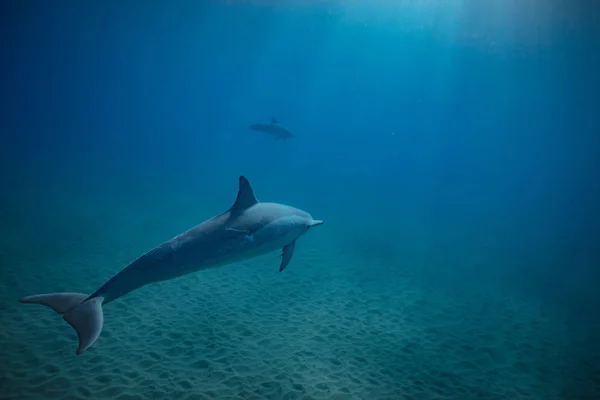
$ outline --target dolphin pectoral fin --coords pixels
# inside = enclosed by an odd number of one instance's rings
[[[241,234],[247,242],[253,242],[254,240],[254,234],[255,232],[247,230],[242,230],[234,228],[230,228],[229,227],[225,228],[226,231],[235,232]]]
[[[287,245],[283,248],[282,259],[279,272],[280,271],[281,273],[287,266],[291,260],[294,251],[295,245],[295,241],[293,241],[293,242]]]
[[[225,230],[233,232],[236,232],[245,234],[249,235],[250,233],[249,231],[245,230],[241,230],[239,229],[226,227]]]

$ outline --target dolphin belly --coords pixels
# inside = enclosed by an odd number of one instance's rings
[[[237,231],[235,235],[215,246],[214,241],[211,237],[201,240],[192,241],[181,246],[174,246],[175,241],[170,241],[159,246],[137,259],[108,281],[89,298],[104,297],[104,305],[127,294],[132,291],[149,284],[172,279],[203,270],[223,266],[258,256],[280,249],[283,246],[279,243],[271,243],[260,240],[255,240],[254,236]]]

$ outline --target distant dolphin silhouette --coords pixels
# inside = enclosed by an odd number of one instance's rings
[[[223,213],[203,222],[171,239],[143,255],[122,270],[91,295],[76,293],[55,293],[35,295],[21,298],[19,302],[45,305],[55,310],[77,331],[79,342],[76,354],[81,354],[94,344],[101,332],[103,325],[103,304],[107,304],[141,287],[155,282],[164,281],[202,270],[243,260],[283,248],[282,258],[279,270],[283,272],[293,256],[296,240],[314,226],[322,224],[324,221],[315,220],[306,212],[286,205],[274,203],[262,203],[257,200],[249,182],[245,177],[240,176],[237,199],[232,207]]]
[[[295,137],[290,130],[284,127],[280,124],[276,118],[272,117],[271,122],[269,123],[259,123],[250,125],[250,129],[256,131],[262,132],[273,135],[277,139],[286,139],[290,138]]]

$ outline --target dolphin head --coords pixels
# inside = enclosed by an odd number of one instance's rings
[[[291,208],[293,216],[293,223],[301,227],[302,233],[304,233],[314,226],[322,225],[324,222],[321,220],[316,220],[308,213],[304,211],[299,209],[295,209]]]
[[[321,220],[314,220],[314,218],[311,222],[309,227],[312,227],[316,226],[321,225],[325,222]]]
[[[310,228],[323,224],[323,220],[316,220],[308,213],[300,209],[283,204],[258,201],[247,179],[241,175],[239,182],[238,195],[234,204],[228,211],[227,225],[226,229],[232,231],[245,232],[249,241],[244,243],[244,247],[250,243],[254,248],[259,250],[281,248],[294,243],[296,239],[305,234]]]
[[[322,220],[316,220],[309,214],[299,209],[299,215],[294,216],[292,220],[294,225],[297,225],[298,232],[297,237],[299,237],[303,235],[307,232],[312,228],[316,226],[321,225],[324,223]]]
[[[282,258],[279,271],[282,272],[287,266],[292,258],[297,239],[308,231],[312,227],[322,224],[323,221],[314,219],[307,213],[301,210],[293,209],[296,211],[292,215],[282,218],[274,223],[279,223],[279,227],[275,229],[286,244],[283,247],[282,254]]]
[[[302,210],[287,206],[270,203],[262,203],[263,210],[270,211],[266,213],[270,221],[254,234],[257,242],[266,242],[277,243],[277,246],[284,246],[294,241],[303,235],[313,227],[319,225],[323,224],[323,221],[313,219],[311,215]],[[255,210],[260,212],[260,207]]]

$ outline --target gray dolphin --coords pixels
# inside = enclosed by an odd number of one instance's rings
[[[45,305],[55,310],[77,331],[79,342],[76,354],[81,354],[94,344],[101,332],[103,325],[103,306],[141,287],[156,282],[168,280],[205,269],[211,268],[250,258],[283,248],[280,271],[284,270],[292,258],[296,240],[312,227],[324,223],[303,211],[283,204],[258,202],[249,181],[240,175],[237,199],[231,208],[223,213],[201,223],[151,250],[131,263],[91,295],[78,293],[55,293],[35,295],[21,298],[19,302]]]
[[[284,127],[276,120],[273,116],[270,123],[259,123],[250,125],[250,129],[255,131],[259,131],[265,133],[273,135],[277,139],[286,139],[290,138],[295,137],[290,130]]]

